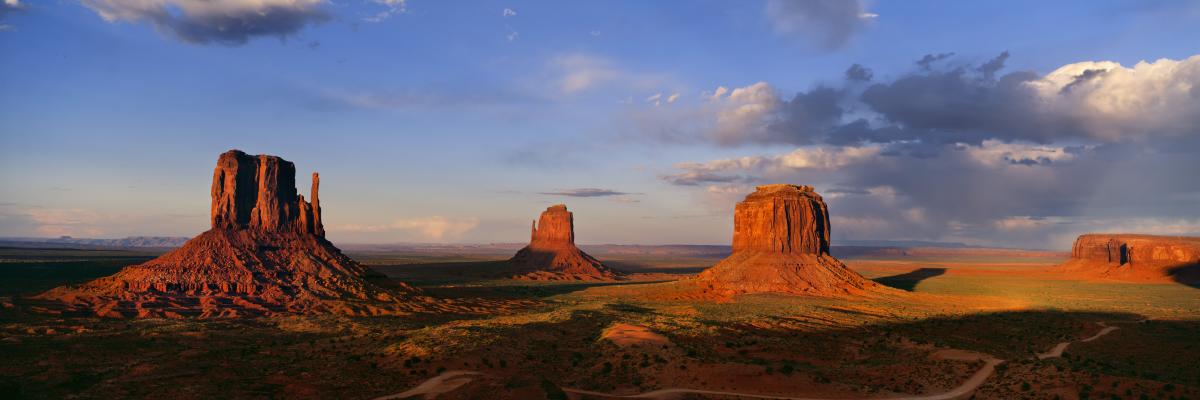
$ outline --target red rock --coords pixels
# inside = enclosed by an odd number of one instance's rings
[[[213,177],[211,229],[188,241],[181,247],[145,263],[127,267],[113,275],[72,287],[60,287],[34,297],[34,300],[63,303],[71,311],[102,316],[173,317],[186,315],[207,316],[271,315],[285,313],[329,313],[362,314],[404,313],[413,310],[405,300],[414,298],[415,289],[389,279],[352,260],[325,239],[318,196],[319,176],[313,173],[312,204],[296,193],[294,164],[278,157],[265,155],[251,156],[235,149],[220,155]]]
[[[777,184],[760,186],[736,206],[734,216],[733,254],[697,276],[696,281],[706,290],[722,295],[763,292],[825,296],[852,294],[878,288],[877,284],[858,275],[829,254],[830,221],[825,201],[809,186]]]
[[[1073,245],[1070,260],[1061,266],[1061,270],[1090,276],[1121,280],[1146,281],[1164,281],[1173,279],[1175,269],[1200,265],[1200,237],[1182,237],[1128,234],[1085,234],[1078,237]]]
[[[599,261],[579,249],[574,243],[573,214],[567,210],[566,205],[558,204],[546,209],[532,227],[530,244],[516,253],[509,261],[518,273],[513,278],[528,280],[598,280],[607,281],[621,279],[621,274],[605,266]]]

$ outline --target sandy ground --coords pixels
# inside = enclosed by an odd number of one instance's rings
[[[627,347],[635,345],[647,345],[658,346],[669,345],[670,341],[664,336],[654,332],[647,327],[620,323],[617,323],[605,330],[601,337],[603,339],[608,340],[621,347]]]

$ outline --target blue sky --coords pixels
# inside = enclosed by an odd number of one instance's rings
[[[350,242],[515,242],[525,240],[529,221],[548,204],[564,202],[576,213],[578,239],[585,243],[726,243],[731,233],[733,203],[759,184],[780,181],[815,185],[830,203],[835,239],[943,240],[1006,246],[1063,247],[1079,232],[1120,230],[1170,234],[1200,234],[1200,186],[1188,171],[1200,170],[1200,78],[1200,6],[1193,2],[937,2],[933,1],[601,2],[298,0],[3,0],[0,10],[0,196],[0,236],[60,236],[192,235],[207,228],[209,173],[218,153],[231,148],[278,155],[295,162],[301,175],[314,170],[323,173],[322,199],[332,240]],[[846,78],[852,64],[870,72],[870,80]]]

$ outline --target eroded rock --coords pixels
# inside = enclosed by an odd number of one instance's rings
[[[318,195],[319,176],[314,172],[310,204],[296,193],[294,164],[275,156],[246,154],[232,149],[218,158],[212,185],[211,229],[186,242],[183,246],[145,263],[127,267],[115,274],[76,286],[60,287],[34,297],[34,301],[56,302],[65,305],[65,311],[47,304],[47,312],[63,311],[113,317],[132,316],[225,316],[270,315],[285,313],[336,313],[360,315],[404,313],[410,310],[407,300],[417,298],[415,289],[387,278],[347,257],[325,238]]]
[[[596,259],[580,250],[574,243],[574,234],[573,215],[565,205],[559,204],[547,208],[532,225],[530,244],[517,252],[509,261],[516,272],[513,278],[528,280],[591,280],[607,281],[621,279],[623,275],[607,267]]]
[[[777,184],[761,186],[736,205],[734,217],[733,254],[700,274],[695,280],[706,290],[725,295],[747,293],[778,293],[826,296],[853,294],[876,288],[877,284],[848,269],[844,264],[829,254],[830,223],[826,203],[810,186]]]

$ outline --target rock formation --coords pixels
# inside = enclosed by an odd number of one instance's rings
[[[294,164],[275,156],[246,154],[232,149],[220,156],[213,177],[211,219],[211,229],[188,241],[181,247],[145,263],[127,267],[115,274],[74,287],[60,287],[34,297],[34,301],[46,301],[65,304],[67,312],[92,313],[103,316],[217,316],[270,315],[284,313],[323,313],[374,314],[406,312],[405,299],[416,291],[356,263],[325,239],[318,196],[318,175],[313,173],[311,204],[296,193]]]
[[[579,249],[574,241],[573,215],[564,204],[548,207],[541,215],[538,221],[533,222],[530,244],[517,252],[509,261],[517,273],[513,278],[531,280],[616,280],[622,277],[619,273],[606,267],[602,263]]]
[[[1077,238],[1072,248],[1071,259],[1061,266],[1061,270],[1090,276],[1123,280],[1148,281],[1177,279],[1182,277],[1191,280],[1200,265],[1200,237],[1181,237],[1127,234],[1084,234]]]
[[[830,220],[825,202],[811,187],[785,184],[763,185],[736,205],[734,217],[733,253],[714,266],[700,273],[696,280],[705,290],[724,295],[746,293],[777,293],[828,296],[853,294],[877,287],[875,283],[860,276],[829,254]]]

